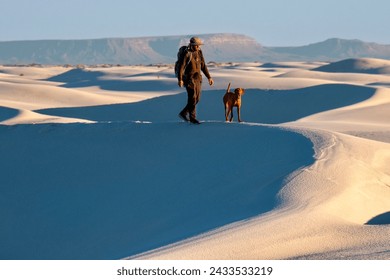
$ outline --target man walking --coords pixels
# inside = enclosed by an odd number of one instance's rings
[[[188,97],[187,104],[184,108],[179,114],[179,117],[186,121],[196,124],[200,123],[196,118],[196,106],[200,99],[201,94],[202,76],[201,71],[207,77],[210,87],[214,83],[210,75],[208,70],[200,47],[203,43],[198,37],[192,37],[188,46],[183,60],[179,62],[178,84],[181,88],[184,85],[186,89]]]

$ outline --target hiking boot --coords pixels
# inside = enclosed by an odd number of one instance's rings
[[[191,121],[190,120],[190,118],[189,120],[185,113],[181,112],[180,112],[178,116],[183,120],[187,122]]]
[[[190,118],[190,122],[194,124],[200,124],[200,122],[195,118]]]

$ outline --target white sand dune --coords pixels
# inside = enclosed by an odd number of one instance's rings
[[[372,59],[360,58],[358,59],[348,59],[328,64],[329,65],[324,65],[314,69],[314,70],[319,71],[329,72],[348,73],[358,73],[381,74],[390,74],[390,62],[386,60],[380,59]]]
[[[216,83],[213,88],[205,85],[198,111],[199,118],[205,122],[198,127],[177,120],[177,114],[187,101],[185,91],[177,87],[171,66],[157,67],[150,66],[74,68],[54,67],[0,67],[0,205],[2,228],[0,232],[0,259],[116,259],[120,258],[157,259],[390,259],[390,79],[386,69],[388,62],[371,58],[331,63],[282,63],[274,64],[252,63],[209,65]],[[242,114],[245,123],[224,123],[222,97],[229,81],[235,87],[244,87]]]

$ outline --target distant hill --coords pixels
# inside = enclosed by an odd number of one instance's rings
[[[333,38],[321,42],[299,47],[274,47],[266,48],[273,53],[274,61],[333,61],[351,58],[360,58],[365,57],[386,59],[390,59],[390,45],[382,45],[375,43],[370,43],[357,40],[349,40]]]
[[[134,38],[117,38],[74,40],[48,40],[26,41],[14,41],[0,42],[0,64],[86,64],[121,64],[125,65],[171,63],[175,62],[178,48],[182,45],[187,45],[191,35],[177,36],[146,37]],[[366,57],[390,59],[390,45],[383,45],[355,40],[331,39],[310,45],[297,47],[265,47],[251,37],[239,34],[204,34],[196,35],[202,38],[205,44],[202,48],[207,61],[222,62],[245,62],[256,61],[267,62],[290,61],[334,61],[342,59]]]
[[[90,40],[54,40],[22,41],[0,42],[0,64],[28,64],[32,63],[47,64],[142,64],[175,63],[178,49],[181,45],[187,45],[191,36],[164,36],[162,37],[124,38],[92,39]],[[258,43],[253,39],[244,35],[234,34],[208,34],[206,35],[198,35],[203,39],[205,44],[203,48],[207,61],[250,61],[264,55],[267,51]]]

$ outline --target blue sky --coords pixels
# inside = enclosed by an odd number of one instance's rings
[[[390,0],[274,0],[201,0],[191,1],[167,0],[163,1],[141,0],[37,0],[0,0],[0,41],[47,39],[82,39],[116,37],[134,37],[176,35],[186,35],[223,32],[244,34],[252,37],[265,46],[298,46],[321,41],[329,38],[358,39],[365,41],[390,44]]]

